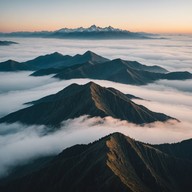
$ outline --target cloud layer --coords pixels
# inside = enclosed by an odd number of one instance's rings
[[[25,61],[31,59],[40,55],[46,54],[57,51],[63,54],[67,54],[74,55],[78,53],[83,53],[88,50],[91,50],[99,54],[107,57],[111,59],[118,58],[129,60],[135,60],[144,64],[149,65],[159,65],[164,67],[170,70],[183,70],[192,71],[192,56],[192,49],[191,36],[174,36],[162,35],[166,39],[142,40],[78,40],[54,39],[45,39],[37,38],[39,39],[29,38],[12,38],[10,39],[19,43],[18,45],[0,47],[0,61],[4,61],[9,59],[13,59],[19,61]]]
[[[98,118],[92,118],[82,117],[64,122],[61,129],[54,133],[47,135],[45,133],[48,128],[44,126],[26,126],[18,123],[10,124],[0,124],[0,176],[4,176],[9,173],[12,167],[26,162],[37,157],[53,154],[57,154],[65,148],[78,143],[88,143],[108,134],[114,132],[121,132],[129,136],[138,140],[150,143],[159,143],[180,141],[184,139],[192,138],[192,121],[191,117],[192,111],[192,101],[191,99],[192,93],[179,91],[169,87],[156,84],[141,87],[116,83],[105,81],[96,80],[95,82],[106,87],[113,87],[125,93],[132,94],[145,99],[146,100],[133,100],[137,103],[145,106],[154,111],[161,112],[177,118],[182,122],[178,123],[172,121],[165,123],[159,122],[140,127],[127,122],[114,119],[110,117],[104,119]],[[6,74],[2,73],[4,81],[1,85],[2,88],[0,94],[0,116],[2,116],[19,109],[26,107],[23,103],[35,100],[47,95],[55,93],[59,91],[72,83],[84,84],[90,81],[90,79],[81,79],[67,80],[60,81],[56,79],[51,79],[50,76],[35,78],[37,77],[28,77],[29,73],[22,72],[15,74],[10,73]]]
[[[178,123],[172,121],[164,123],[159,122],[147,125],[143,127],[109,117],[102,119],[98,117],[92,118],[83,117],[63,122],[61,129],[51,134],[45,134],[47,127],[43,126],[26,126],[18,123],[10,124],[0,124],[0,176],[5,176],[11,168],[15,166],[37,157],[53,154],[57,154],[65,148],[78,143],[88,143],[108,134],[114,132],[118,131],[138,140],[150,143],[176,142],[185,139],[192,138],[192,97],[191,80],[185,81],[172,81],[162,80],[146,86],[137,86],[127,85],[106,81],[94,80],[94,82],[106,87],[113,87],[125,93],[134,95],[142,98],[146,100],[134,100],[137,104],[141,104],[156,112],[162,112],[168,115],[179,119],[182,122]],[[4,61],[8,59],[13,59],[19,61],[25,61],[41,55],[57,51],[66,54],[74,55],[78,53],[83,53],[89,49],[99,54],[107,57],[111,59],[121,57],[119,58],[130,60],[135,60],[147,65],[160,65],[170,70],[187,70],[192,71],[192,54],[190,37],[184,36],[167,36],[167,39],[155,40],[139,40],[97,41],[49,39],[39,39],[27,38],[23,39],[19,38],[11,40],[21,43],[20,44],[6,47],[0,47],[0,61]],[[20,72],[16,73],[0,73],[0,117],[25,107],[24,103],[29,102],[54,93],[58,92],[72,83],[84,84],[90,81],[90,79],[59,80],[51,78],[51,76],[39,77],[29,77],[30,72]]]
[[[99,117],[92,118],[88,118],[86,115],[81,117],[63,122],[61,129],[53,133],[49,134],[44,134],[47,132],[47,128],[44,126],[26,126],[18,123],[10,124],[0,124],[1,127],[0,132],[0,177],[6,176],[11,170],[14,166],[21,165],[35,158],[40,157],[51,155],[56,155],[64,149],[73,145],[77,144],[86,144],[114,132],[120,132],[135,139],[145,142],[150,143],[155,143],[174,142],[189,138],[192,134],[192,130],[189,128],[187,123],[179,123],[172,121],[165,123],[156,122],[145,126],[139,126],[123,121],[118,120],[111,117],[107,117],[103,119]],[[182,126],[182,129],[179,127]]]
[[[4,91],[0,93],[0,117],[7,115],[7,114],[25,107],[24,103],[39,99],[50,94],[54,94],[63,89],[69,85],[73,83],[84,84],[92,80],[89,79],[81,79],[65,80],[61,81],[56,79],[50,78],[50,76],[35,78],[37,77],[28,77],[29,73],[23,73],[11,74],[1,73],[4,78],[2,85],[0,82],[0,85]],[[192,98],[192,93],[186,92],[182,92],[168,87],[155,84],[150,85],[146,86],[134,86],[111,82],[110,81],[94,80],[94,82],[106,87],[113,87],[125,93],[134,95],[150,101],[143,101],[139,100],[134,102],[138,103],[143,104],[155,111],[159,112],[163,112],[169,115],[177,118],[181,120],[186,111],[186,117],[188,117],[192,111],[192,103],[191,96]],[[13,87],[12,81],[15,85]]]

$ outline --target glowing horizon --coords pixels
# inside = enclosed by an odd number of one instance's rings
[[[87,0],[72,0],[68,1],[58,0],[53,1],[51,0],[43,0],[39,2],[38,0],[31,1],[21,0],[17,1],[11,0],[0,0],[0,32],[5,32],[5,33],[21,31],[52,31],[67,27],[65,28],[89,27],[94,24],[101,27],[111,26],[115,28],[118,28],[135,32],[164,33],[192,33],[192,26],[189,25],[192,23],[192,14],[191,9],[192,5],[192,1],[186,0],[163,0],[159,2],[154,2],[154,0],[141,0],[141,2],[129,0],[110,0],[112,1],[102,0],[93,1]]]
[[[98,25],[94,23],[93,24],[87,25],[86,26],[82,25],[76,25],[70,26],[72,25],[58,26],[52,26],[45,28],[34,26],[35,27],[30,27],[16,28],[15,26],[15,30],[8,29],[6,30],[1,30],[0,32],[4,33],[19,32],[27,32],[50,31],[55,31],[64,28],[68,28],[72,29],[82,27],[87,28],[91,26],[91,25],[95,25],[99,27],[106,27],[111,26],[115,28],[116,28],[133,32],[140,32],[157,33],[171,33],[180,34],[178,33],[185,34],[192,34],[192,30],[183,28],[178,30],[177,28],[173,28],[169,30],[168,31],[166,27],[162,28],[160,27],[153,29],[155,28],[151,28],[144,26],[146,27],[141,28],[137,27],[125,27],[121,26],[107,25]]]

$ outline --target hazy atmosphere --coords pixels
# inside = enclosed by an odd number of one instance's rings
[[[15,60],[20,62],[29,60],[39,56],[55,52],[58,52],[64,55],[71,55],[82,54],[88,50],[90,50],[98,54],[111,59],[119,58],[127,60],[137,61],[142,63],[146,65],[158,65],[162,66],[171,71],[175,70],[186,71],[192,71],[192,65],[191,67],[192,60],[191,56],[192,52],[192,35],[184,36],[177,36],[162,35],[165,39],[138,40],[77,40],[59,39],[27,38],[9,38],[9,40],[15,41],[19,43],[10,47],[0,47],[0,62],[5,61],[9,59]],[[2,40],[8,38],[1,38]]]
[[[83,192],[87,191],[96,192],[100,191],[105,192],[152,192],[156,191],[173,192],[191,192],[192,184],[192,117],[192,24],[192,0],[163,0],[159,1],[149,0],[134,1],[130,0],[99,0],[95,1],[85,0],[45,0],[39,1],[17,0],[0,0],[0,192],[40,192],[44,191],[51,192],[59,191]]]
[[[26,128],[26,125],[18,124],[1,124],[0,139],[1,145],[0,149],[1,159],[1,175],[7,174],[11,166],[19,164],[24,160],[30,159],[39,156],[43,156],[49,154],[56,154],[65,148],[73,145],[77,143],[88,143],[110,133],[119,131],[131,137],[144,142],[151,143],[170,143],[192,138],[192,122],[191,118],[192,110],[192,102],[191,98],[192,94],[191,84],[192,80],[178,81],[162,80],[142,87],[120,84],[107,81],[95,80],[93,81],[105,87],[113,87],[125,93],[134,95],[142,98],[145,100],[134,100],[136,103],[141,104],[156,112],[162,112],[167,114],[180,120],[180,122],[171,121],[166,123],[154,123],[143,126],[134,125],[125,121],[116,120],[110,117],[103,119],[82,117],[64,122],[61,130],[51,135],[43,135],[47,128],[44,126],[33,126]],[[191,53],[188,47],[184,46],[191,37],[180,37],[174,36],[170,39],[160,40],[141,40],[135,40],[119,41],[115,40],[109,41],[82,41],[47,39],[39,39],[35,41],[29,38],[23,39],[19,38],[15,40],[20,43],[11,47],[0,48],[2,50],[0,54],[2,62],[10,58],[19,61],[24,61],[35,58],[37,56],[57,51],[63,54],[67,54],[74,55],[78,53],[82,54],[87,50],[91,50],[110,59],[117,58],[121,58],[129,60],[135,60],[147,65],[159,65],[173,71],[176,70],[181,71],[185,70],[192,71],[191,64]],[[90,79],[58,80],[51,76],[39,77],[28,77],[32,72],[1,73],[0,90],[0,117],[4,116],[13,111],[26,107],[25,103],[35,100],[50,94],[58,92],[72,83],[84,84],[90,81]],[[14,151],[21,151],[15,155]],[[34,141],[37,145],[31,145]],[[60,139],[65,136],[65,140]]]

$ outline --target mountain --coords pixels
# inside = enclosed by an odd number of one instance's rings
[[[190,140],[186,140],[178,143],[171,144],[167,144],[155,145],[155,147],[164,152],[172,156],[174,156],[178,158],[185,159],[192,161],[192,149],[191,151],[192,143],[192,139],[188,139]]]
[[[0,65],[0,71],[3,72],[19,71],[33,70],[32,69],[34,68],[30,66],[29,66],[26,64],[22,64],[16,61],[12,60],[8,60],[4,62],[1,62]]]
[[[145,100],[143,98],[137,97],[131,94],[125,94],[127,98],[128,97],[131,101],[132,99]],[[107,88],[107,89],[115,93],[116,94],[123,94],[121,92],[111,87]]]
[[[118,32],[121,31],[125,31],[127,30],[123,30],[116,28],[114,28],[110,26],[108,27],[104,27],[104,28],[94,25],[90,26],[89,28],[85,28],[81,27],[73,29],[65,28],[63,28],[59,30],[55,31],[56,32],[66,33],[79,32],[107,32],[114,31]]]
[[[143,85],[154,82],[154,81],[162,79],[169,79],[173,80],[180,79],[178,80],[192,79],[192,74],[188,72],[177,72],[165,73],[164,69],[157,66],[146,66],[134,61],[125,61],[120,59],[116,59],[114,60],[99,64],[94,64],[86,63],[78,66],[74,66],[71,68],[66,68],[62,70],[53,77],[57,78],[62,79],[87,78],[103,80],[107,80],[121,83],[139,85]]]
[[[168,73],[162,76],[164,77],[161,78],[165,79],[170,80],[179,80],[192,79],[192,74],[190,72],[184,71],[182,72],[174,72]]]
[[[81,55],[79,54],[74,56],[64,55],[57,52],[50,54],[44,55],[28,61],[20,63],[12,60],[0,63],[0,71],[17,71],[22,70],[35,71],[30,76],[40,76],[53,74],[55,78],[64,79],[83,78],[87,78],[103,80],[107,80],[121,83],[137,85],[144,85],[149,83],[153,83],[154,81],[162,79],[175,80],[181,80],[192,79],[192,74],[186,71],[182,72],[169,72],[165,69],[159,66],[147,66],[135,61],[129,61],[118,59],[110,60],[90,51],[88,51]]]
[[[64,64],[70,66],[70,65],[74,66],[72,65],[77,65],[78,67],[78,65],[86,62],[90,62],[96,64],[103,63],[109,61],[109,59],[103,57],[96,54],[96,53],[89,51],[85,52],[83,55],[77,54],[70,59],[67,64]]]
[[[147,39],[154,38],[154,34],[140,33],[132,32],[111,27],[111,26],[103,28],[95,25],[93,25],[87,28],[80,27],[74,29],[64,28],[54,31],[49,31],[29,32],[20,32],[4,33],[0,33],[0,37],[32,37],[51,38],[56,38],[75,39]]]
[[[84,28],[82,27],[74,29],[72,29],[64,28],[53,32],[50,36],[60,38],[71,38],[90,39],[147,39],[151,38],[149,34],[131,32],[126,30],[123,30],[111,27],[111,26],[103,28],[95,25],[93,25],[88,28]]]
[[[32,60],[25,62],[29,65],[32,65],[38,68],[42,69],[46,69],[50,67],[55,68],[60,68],[75,65],[81,64],[87,62],[100,63],[104,62],[109,61],[109,60],[90,51],[88,51],[83,54],[83,55],[78,54],[74,56],[64,55],[61,54],[57,52],[43,56],[38,57]]]
[[[93,65],[100,63],[105,63],[106,66],[110,68],[108,65],[116,65],[116,68],[112,70],[120,71],[118,69],[120,64],[122,64],[128,67],[133,69],[145,71],[159,73],[165,73],[169,72],[165,69],[159,66],[153,65],[155,66],[147,66],[140,63],[136,61],[127,61],[119,59],[115,59],[112,61],[107,60],[107,61],[102,60],[99,62],[94,62],[93,63],[94,59],[85,59],[84,62],[81,58],[81,62],[78,62],[82,64],[82,65],[75,66],[71,69],[66,69],[66,71],[70,71],[78,69],[79,71],[84,70],[84,68],[89,67],[94,67]],[[47,69],[42,69],[35,72],[30,75],[35,76],[41,76],[45,75],[54,74],[65,72],[65,70],[62,71],[62,70],[54,68],[49,68]],[[74,56],[76,57],[75,60],[79,61],[78,55]],[[105,67],[104,65],[103,65],[99,67]],[[91,53],[96,55],[95,53],[91,52]],[[89,50],[88,52],[90,52]],[[98,67],[100,66],[96,66]]]
[[[0,46],[6,46],[14,44],[18,44],[18,43],[11,41],[0,41]]]
[[[71,56],[67,55],[65,55],[65,56],[57,52],[54,52],[54,53],[41,56],[38,57],[32,60],[31,60],[24,62],[26,64],[30,66],[34,66],[32,67],[39,69],[53,67],[57,67],[55,68],[62,66],[67,60],[71,59]]]
[[[25,176],[1,185],[0,190],[3,192],[11,192],[17,190],[17,192],[34,191],[38,192],[43,191],[52,192],[56,191],[81,192],[89,191],[96,192],[100,191],[105,192],[114,192],[118,191],[127,192],[152,192],[156,191],[171,192],[190,192],[192,187],[192,162],[184,158],[182,159],[176,157],[165,153],[161,151],[154,146],[136,141],[119,133],[114,133],[90,144],[86,145],[76,145],[66,149],[57,156],[44,167]],[[191,145],[187,147],[192,147]]]
[[[82,116],[83,115],[88,115],[92,117],[97,117],[95,116],[103,117],[110,116],[117,119],[126,120],[133,123],[138,124],[150,123],[157,121],[165,121],[173,118],[170,117],[165,115],[165,114],[153,112],[141,105],[137,105],[129,99],[129,97],[117,90],[109,88],[102,87],[92,82],[83,85],[73,84],[55,94],[48,96],[36,101],[34,101],[32,106],[20,110],[10,114],[0,119],[0,123],[6,122],[11,123],[19,121],[25,124],[42,124],[51,126],[55,127],[59,126],[62,121]]]
[[[82,65],[75,66],[75,65],[71,68],[63,68],[63,71],[62,69],[52,68],[42,69],[38,70],[31,74],[31,76],[41,76],[53,74],[59,74],[54,77],[57,77],[62,78],[62,73],[71,72],[69,73],[73,72],[72,73],[78,70],[81,71],[83,75],[80,74],[76,77],[71,77],[74,78],[78,78],[79,75],[81,78],[85,78],[89,76],[91,76],[91,74],[88,74],[85,72],[86,68],[92,68],[93,72],[97,73],[98,72],[98,75],[102,73],[103,73],[102,70],[103,67],[105,72],[106,71],[105,67],[109,67],[109,70],[117,71],[118,73],[119,69],[119,64],[121,63],[128,67],[138,70],[140,70],[158,73],[165,73],[169,72],[165,69],[159,66],[147,66],[135,61],[125,61],[120,59],[116,59],[112,61],[106,61],[102,60],[102,62],[94,62],[94,59],[85,59],[83,63],[83,60],[80,60]],[[106,65],[95,66],[93,66],[100,63],[104,63]],[[107,78],[105,77],[101,77],[97,76],[94,78],[98,79]],[[116,68],[110,69],[110,68],[112,65],[116,65]],[[79,61],[78,56],[77,54],[75,60]],[[99,70],[96,68],[99,68],[100,71],[96,71],[94,70]],[[111,65],[111,66],[108,65],[112,64]],[[74,76],[74,74],[71,75]]]
[[[109,59],[105,58],[94,53],[90,51],[88,51],[83,54],[83,55],[78,54],[74,56],[64,55],[61,54],[57,52],[54,53],[41,56],[40,56],[36,58],[35,59],[20,63],[15,61],[9,60],[5,62],[0,63],[0,71],[12,71],[27,70],[32,71],[30,70],[36,71],[34,70],[47,69],[48,67],[48,71],[55,72],[59,71],[58,68],[62,68],[70,66],[75,65],[81,64],[86,62],[99,63],[109,61]],[[15,63],[14,66],[13,68],[13,63]]]

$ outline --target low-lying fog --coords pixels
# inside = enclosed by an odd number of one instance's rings
[[[107,87],[113,87],[125,93],[129,93],[142,98],[146,100],[134,100],[134,102],[144,105],[152,110],[165,113],[180,120],[180,123],[173,121],[162,123],[158,122],[141,126],[135,125],[127,122],[114,119],[110,117],[103,119],[97,117],[93,118],[89,118],[85,116],[64,122],[62,128],[58,131],[49,135],[45,135],[46,126],[26,126],[18,123],[8,124],[0,124],[0,176],[4,176],[8,173],[10,169],[16,165],[21,164],[27,160],[51,154],[57,154],[65,148],[78,143],[88,143],[100,138],[101,137],[113,132],[121,132],[128,136],[144,142],[151,143],[177,142],[185,139],[192,138],[192,121],[191,117],[192,111],[192,93],[179,91],[179,90],[162,85],[154,84],[142,87],[122,84],[106,81],[94,80],[95,83]],[[30,72],[19,72],[17,73],[0,73],[0,76],[4,78],[0,83],[1,90],[0,93],[0,117],[19,109],[26,107],[23,103],[35,100],[47,95],[55,93],[59,91],[72,83],[84,84],[90,81],[90,79],[59,80],[51,78],[51,76],[39,77],[29,77]],[[177,86],[178,82],[174,85]]]
[[[125,93],[132,94],[145,100],[134,100],[137,104],[141,104],[156,112],[162,112],[170,116],[177,118],[180,122],[171,121],[164,123],[157,122],[152,124],[148,124],[143,127],[109,117],[102,119],[98,117],[92,118],[85,116],[63,122],[61,129],[49,135],[45,135],[46,126],[26,126],[19,123],[7,124],[0,124],[0,177],[6,175],[12,167],[37,157],[52,154],[57,154],[65,148],[78,143],[88,143],[108,134],[114,132],[121,132],[135,139],[149,143],[163,143],[168,142],[170,143],[192,138],[192,80],[182,81],[170,81],[164,80],[144,86],[136,86],[128,85],[106,81],[94,80],[95,83],[107,87],[113,87]],[[45,39],[40,39],[36,40],[27,38],[23,39],[19,38],[11,39],[21,44],[4,47],[0,47],[0,62],[9,59],[14,59],[18,61],[24,61],[40,55],[57,51],[66,54],[72,55],[90,50],[112,59],[119,57],[130,60],[136,60],[148,65],[157,64],[162,66],[170,70],[185,70],[192,71],[192,53],[191,49],[192,45],[189,40],[192,37],[177,36],[177,40],[170,36],[170,39],[154,40],[137,40],[115,41],[84,41]],[[90,79],[60,80],[51,78],[51,76],[39,77],[33,77],[29,76],[30,72],[19,72],[15,73],[0,73],[0,117],[25,107],[24,103],[38,99],[47,95],[55,93],[59,91],[72,83],[84,84],[90,81]]]
[[[38,56],[54,52],[59,52],[65,55],[67,54],[74,55],[78,53],[82,54],[88,50],[90,50],[98,54],[106,57],[110,59],[120,58],[128,60],[134,60],[142,63],[148,65],[159,65],[171,71],[176,70],[192,71],[192,56],[192,36],[190,35],[186,36],[182,35],[174,35],[170,36],[166,35],[161,35],[165,39],[135,40],[134,39],[128,40],[69,40],[63,39],[29,38],[0,38],[2,40],[11,40],[19,43],[19,44],[8,46],[0,46],[0,62],[6,60],[11,59],[19,61],[25,61],[31,59]]]

